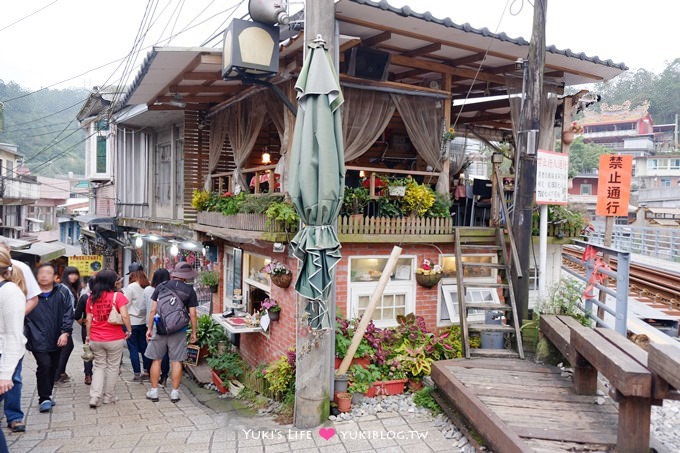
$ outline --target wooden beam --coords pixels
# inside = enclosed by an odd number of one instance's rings
[[[448,63],[455,66],[467,65],[481,60],[484,58],[485,54],[484,52],[474,53],[474,54],[459,58],[455,59],[448,60]]]
[[[361,40],[363,45],[368,47],[372,47],[380,43],[391,39],[392,34],[391,31],[385,31],[369,38]]]
[[[441,50],[441,43],[433,43],[415,49],[403,52],[402,55],[412,57],[418,56],[435,52]]]
[[[509,99],[505,98],[491,101],[483,102],[471,103],[463,105],[464,106],[459,105],[455,107],[455,111],[465,112],[480,111],[484,111],[501,108],[510,107]]]
[[[217,103],[221,102],[225,100],[225,96],[183,96],[183,101],[188,104],[203,103]],[[155,99],[158,102],[165,103],[170,102],[173,98],[173,96],[161,96]]]
[[[220,54],[201,54],[201,64],[211,64],[222,65],[222,55]]]
[[[471,69],[455,68],[449,65],[430,60],[419,59],[400,55],[393,55],[391,58],[391,64],[402,66],[429,70],[433,72],[437,72],[444,73],[470,79],[475,79],[502,84],[506,81],[500,76],[476,71]]]
[[[221,73],[219,72],[191,72],[184,75],[183,79],[186,80],[222,80]]]
[[[339,53],[342,54],[348,50],[361,44],[361,39],[359,38],[354,38],[347,41],[340,46]]]
[[[346,74],[340,74],[340,81],[343,82],[352,83],[370,87],[377,87],[390,88],[410,91],[416,94],[419,92],[435,94],[448,97],[451,93],[440,89],[434,89],[427,87],[418,86],[396,82],[388,81],[376,81],[350,76]]]
[[[462,116],[459,118],[459,122],[464,124],[469,123],[480,123],[493,121],[504,120],[508,119],[510,115],[509,111],[507,114],[484,114],[473,117],[466,117]]]
[[[212,85],[208,86],[204,85],[192,85],[188,86],[178,85],[174,85],[169,88],[169,91],[173,93],[179,92],[180,93],[192,94],[201,93],[219,93],[232,94],[241,90],[243,85],[239,84],[237,85],[227,85],[229,86],[221,85]]]
[[[514,63],[510,64],[497,67],[488,67],[484,68],[485,71],[489,73],[496,74],[501,74],[505,73],[516,72],[517,71],[516,67]]]
[[[182,108],[166,104],[153,104],[147,106],[149,111],[166,111],[170,110],[179,111],[185,110],[187,108]],[[210,108],[210,104],[191,104],[191,110],[195,110],[200,111],[207,110]]]
[[[196,68],[201,64],[201,55],[199,54],[188,63],[174,78],[171,82],[164,86],[161,90],[157,91],[152,99],[151,103],[162,102],[157,100],[162,96],[166,94],[171,86],[176,85],[183,79],[185,74],[192,71]]]
[[[424,70],[422,69],[411,69],[413,70],[404,71],[400,73],[395,73],[395,80],[401,80],[405,79],[412,78],[426,74],[433,71]]]

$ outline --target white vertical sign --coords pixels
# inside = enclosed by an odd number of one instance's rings
[[[555,205],[567,205],[569,160],[567,154],[544,150],[539,149],[537,155],[536,201],[536,204]]]

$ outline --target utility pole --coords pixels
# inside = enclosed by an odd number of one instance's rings
[[[517,302],[519,319],[526,319],[528,312],[529,286],[529,273],[532,243],[532,215],[536,185],[537,161],[536,154],[539,136],[541,107],[543,95],[543,78],[545,58],[545,29],[547,5],[547,0],[534,0],[534,6],[533,25],[528,58],[528,67],[526,85],[525,115],[520,126],[520,134],[524,135],[520,152],[520,163],[518,171],[517,192],[517,204],[513,221],[513,229],[516,233],[516,241],[519,258],[519,266],[524,278],[518,278],[513,273],[515,297]]]
[[[300,335],[300,331],[307,331],[308,319],[306,315],[307,299],[297,296],[296,331],[296,382],[294,420],[294,427],[301,429],[308,429],[318,426],[328,419],[329,413],[329,400],[333,400],[332,389],[334,352],[335,294],[335,284],[334,282],[327,302],[330,320],[330,328],[316,330],[304,336]],[[335,69],[337,73],[337,47],[335,29],[335,11],[334,0],[306,0],[304,13],[305,17],[304,32],[305,40],[305,52],[309,51],[306,45],[315,40],[319,34],[325,42],[334,62]],[[314,347],[309,347],[310,341]],[[312,335],[314,340],[309,340]]]

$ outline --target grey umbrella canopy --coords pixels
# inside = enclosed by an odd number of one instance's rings
[[[334,267],[341,258],[341,246],[333,225],[337,218],[342,204],[345,176],[344,153],[340,109],[343,99],[338,79],[324,42],[318,39],[309,47],[303,68],[295,86],[298,100],[298,109],[290,155],[289,192],[295,207],[303,223],[303,227],[292,240],[294,254],[302,263],[295,286],[296,291],[303,297],[314,300],[327,300],[334,275]]]

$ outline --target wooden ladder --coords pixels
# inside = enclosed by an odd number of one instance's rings
[[[500,228],[488,227],[457,227],[455,231],[455,246],[456,268],[460,322],[465,355],[466,359],[474,356],[508,358],[524,358],[524,354],[521,335],[521,327],[517,314],[504,230]],[[470,332],[493,332],[514,333],[517,347],[516,351],[505,349],[482,349],[470,347]],[[490,303],[468,302],[466,286],[482,286],[486,288],[502,289],[505,299],[505,303]],[[468,320],[468,312],[472,309],[488,312],[493,311],[505,313],[506,320],[512,315],[512,325],[500,324],[472,323]],[[464,276],[466,269],[497,269],[501,274],[502,283],[494,282],[477,283],[477,285],[466,284]],[[469,252],[487,252],[496,253],[498,257],[498,263],[485,263],[466,261],[462,258],[475,254]]]

